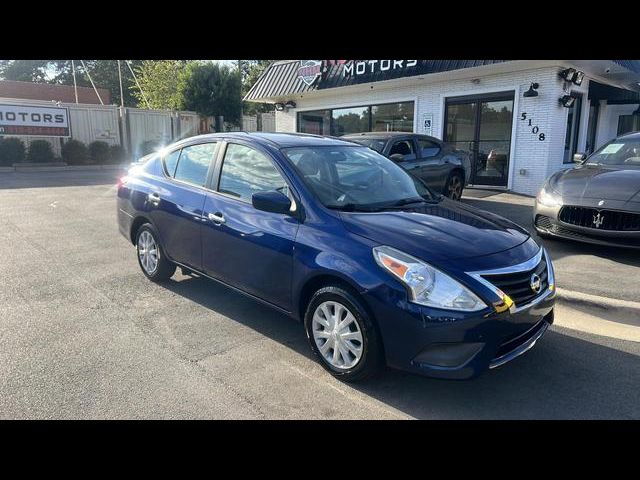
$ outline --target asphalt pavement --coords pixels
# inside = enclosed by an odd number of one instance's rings
[[[554,325],[536,347],[519,358],[470,382],[433,380],[391,370],[365,383],[350,386],[333,379],[313,360],[300,324],[212,281],[177,274],[163,286],[148,281],[139,270],[133,246],[119,234],[116,223],[115,172],[0,173],[0,418],[115,418],[352,419],[375,418],[467,419],[640,418],[637,383],[640,376],[640,343]],[[551,246],[562,286],[580,283],[576,273],[581,263],[589,270],[581,275],[584,284],[590,272],[598,272],[590,281],[613,279],[624,292],[631,292],[628,276],[637,275],[631,260],[592,258],[581,246]],[[590,287],[608,293],[603,287]]]

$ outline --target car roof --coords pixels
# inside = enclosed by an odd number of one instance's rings
[[[366,132],[350,134],[344,136],[341,138],[355,139],[359,138],[372,139],[388,139],[402,136],[407,137],[424,138],[438,140],[437,138],[427,135],[410,132],[377,132]]]
[[[177,143],[183,143],[206,140],[235,139],[250,140],[265,146],[270,145],[279,148],[310,146],[353,146],[352,142],[333,137],[299,133],[256,132],[221,132],[219,133],[207,134],[186,138]]]
[[[640,139],[640,132],[630,132],[632,133],[625,134],[618,137],[616,138],[621,139],[631,139],[635,140]]]

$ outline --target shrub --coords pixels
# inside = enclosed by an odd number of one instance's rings
[[[110,156],[109,144],[103,141],[95,141],[90,143],[88,149],[89,153],[89,157],[93,163],[103,164],[108,163]]]
[[[62,147],[61,152],[63,161],[70,165],[79,165],[88,163],[89,157],[89,153],[85,143],[73,139],[65,142]]]
[[[44,140],[35,140],[30,143],[28,150],[27,157],[27,161],[33,163],[46,163],[54,161],[54,153],[52,147],[50,143]]]
[[[122,163],[126,161],[127,156],[127,152],[122,146],[118,145],[111,145],[109,148],[110,163]]]
[[[16,163],[25,162],[25,151],[26,151],[24,143],[18,138],[11,137],[2,139],[0,136],[0,166],[10,166]]]
[[[152,153],[161,147],[161,142],[157,140],[149,140],[141,143],[138,152],[138,156],[141,157],[146,155]]]

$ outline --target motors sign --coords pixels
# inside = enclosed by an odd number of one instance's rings
[[[0,104],[0,135],[39,136],[70,137],[70,133],[69,110],[64,107],[57,107],[25,105],[16,105]]]
[[[304,60],[300,60],[297,75],[299,79],[309,86],[313,86],[320,77],[323,81],[338,77],[351,80],[361,79],[365,80],[373,75],[377,75],[382,79],[389,75],[394,76],[410,74],[415,70],[418,65],[418,60]]]
[[[342,75],[346,77],[360,75],[373,74],[379,72],[400,71],[404,71],[416,66],[418,62],[417,60],[353,60],[351,61],[345,61],[343,64]]]

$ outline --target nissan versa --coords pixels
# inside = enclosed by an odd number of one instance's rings
[[[153,281],[167,280],[179,265],[185,273],[209,277],[267,304],[303,322],[310,345],[322,365],[335,376],[352,382],[369,376],[385,365],[438,378],[466,379],[511,360],[531,348],[552,323],[555,292],[553,265],[548,255],[524,229],[503,218],[473,208],[431,192],[422,181],[377,152],[351,142],[312,135],[268,133],[220,133],[195,137],[175,143],[144,163],[133,167],[117,188],[119,231],[136,246],[138,262],[144,274]]]

